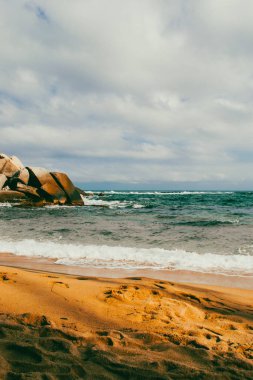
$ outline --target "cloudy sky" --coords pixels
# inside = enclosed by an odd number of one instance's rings
[[[56,170],[67,171],[75,181],[86,183],[87,187],[100,186],[131,188],[253,188],[253,182],[253,0],[25,0],[0,0],[0,151],[19,156],[26,165],[42,166]]]

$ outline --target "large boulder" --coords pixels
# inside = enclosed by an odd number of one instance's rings
[[[15,174],[16,178],[17,177],[19,181],[26,185],[28,185],[29,180],[30,176],[29,171],[28,172],[27,168],[24,168],[22,169]]]
[[[48,170],[44,168],[38,167],[27,167],[26,169],[28,170],[29,174],[29,180],[28,184],[31,186],[38,187],[40,187],[48,181],[50,181],[50,175]]]
[[[17,186],[18,183],[21,183],[25,185],[28,185],[29,181],[29,177],[30,177],[28,170],[25,168],[22,169],[17,171],[12,177],[8,179],[7,184],[11,190],[12,189],[15,190]]]
[[[71,180],[69,178],[65,173],[56,172],[52,172],[50,173],[56,182],[64,191],[67,197],[67,199],[68,203],[73,204],[83,204],[83,201],[79,191],[78,190],[73,184]]]
[[[18,171],[24,168],[24,167],[21,161],[15,156],[10,156],[10,157],[4,154],[0,154],[0,174],[4,174],[5,176],[10,178],[11,177]]]
[[[55,180],[53,176],[45,169],[41,168],[37,168],[31,167],[33,168],[27,168],[30,174],[29,185],[37,187],[37,191],[41,198],[47,201],[55,203],[63,204],[70,203],[64,190]]]
[[[76,205],[83,205],[83,201],[79,191],[73,184],[66,173],[50,172],[46,169],[38,167],[24,167],[20,160],[14,156],[10,157],[4,154],[0,154],[0,190],[10,189],[12,192],[16,192],[22,194],[32,202],[40,205],[46,203]]]

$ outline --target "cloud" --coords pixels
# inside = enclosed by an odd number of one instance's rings
[[[249,165],[251,144],[253,134],[252,89],[253,85],[252,46],[253,25],[251,18],[253,7],[251,0],[244,0],[243,7],[239,0],[180,0],[176,1],[152,0],[128,1],[110,0],[103,2],[96,0],[54,1],[26,0],[1,0],[0,29],[1,56],[0,65],[0,150],[20,156],[27,164],[51,167],[68,171],[74,179],[82,182],[109,181],[129,183],[174,182],[210,182],[219,187],[223,182],[232,183],[253,179]]]

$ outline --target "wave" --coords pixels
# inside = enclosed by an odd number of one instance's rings
[[[20,241],[0,241],[0,252],[6,252],[18,255],[23,255],[33,257],[53,258],[57,264],[77,266],[108,268],[132,269],[177,270],[187,270],[208,273],[221,273],[229,275],[235,274],[242,275],[253,275],[253,261],[251,255],[231,254],[223,255],[219,254],[209,253],[200,254],[196,252],[190,252],[180,249],[168,250],[160,248],[145,248],[129,247],[100,245],[86,245],[68,244],[52,242],[46,242],[31,240],[24,240]]]
[[[2,202],[4,203],[0,203],[0,207],[12,207],[12,204],[8,202]]]
[[[140,204],[136,204],[132,202],[126,201],[106,201],[101,199],[97,199],[90,197],[86,197],[82,196],[83,201],[85,206],[95,206],[99,207],[118,208],[124,208],[128,207],[137,208],[141,208],[146,207]]]
[[[225,191],[197,191],[172,191],[168,192],[156,191],[151,192],[147,191],[116,191],[110,190],[112,191],[105,191],[101,192],[104,194],[113,195],[113,194],[120,195],[162,195],[160,196],[167,195],[213,195],[232,194],[235,192]],[[92,194],[100,194],[102,193],[100,192],[92,192]]]

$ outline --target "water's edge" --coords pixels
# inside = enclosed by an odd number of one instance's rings
[[[173,282],[192,284],[218,286],[232,288],[248,289],[253,290],[253,276],[240,276],[232,275],[212,274],[197,272],[186,270],[152,270],[150,269],[134,270],[118,268],[116,269],[110,268],[110,269],[74,266],[67,266],[59,264],[55,264],[54,260],[50,259],[24,256],[16,256],[10,253],[0,252],[0,265],[2,266],[13,267],[36,271],[48,272],[91,277],[108,278],[114,278],[143,277]]]

